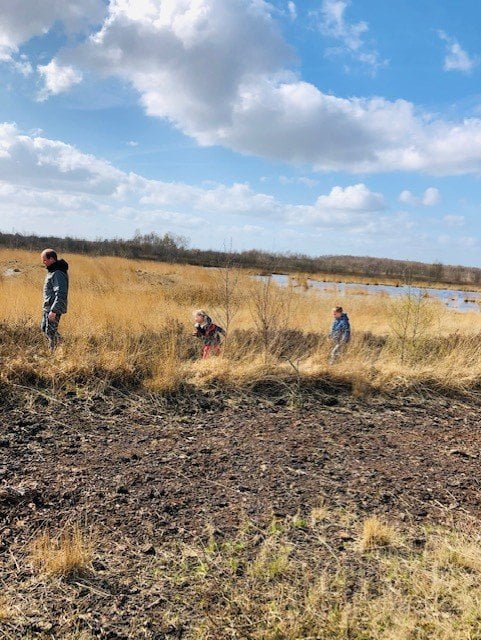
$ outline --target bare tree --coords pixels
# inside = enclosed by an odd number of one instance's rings
[[[294,301],[292,283],[286,288],[282,289],[275,283],[272,276],[265,276],[255,281],[251,286],[250,309],[252,318],[255,326],[260,335],[265,362],[273,353],[273,347],[276,342],[280,332],[288,328],[289,320],[292,313]]]
[[[240,306],[240,298],[238,294],[238,287],[240,275],[240,271],[235,264],[232,252],[232,247],[228,252],[224,247],[225,263],[216,269],[216,279],[220,292],[220,303],[218,309],[218,314],[221,324],[228,334],[231,323],[238,311]]]

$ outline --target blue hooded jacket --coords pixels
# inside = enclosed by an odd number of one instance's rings
[[[350,326],[349,319],[346,313],[342,313],[342,314],[339,318],[335,318],[333,322],[330,334],[330,338],[337,343],[346,343],[350,341]]]

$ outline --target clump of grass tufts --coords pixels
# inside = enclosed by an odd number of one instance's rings
[[[450,540],[445,536],[434,546],[433,555],[436,563],[440,569],[447,570],[460,570],[475,573],[481,572],[481,557],[479,554],[479,544],[470,541],[459,537],[454,540]]]
[[[6,621],[11,619],[13,617],[13,613],[7,602],[3,600],[0,600],[0,622]]]
[[[329,515],[328,509],[324,506],[320,506],[312,509],[310,516],[310,522],[311,526],[315,526],[319,523],[324,521],[328,519]]]
[[[93,538],[91,534],[84,533],[77,523],[71,527],[64,529],[59,536],[54,536],[47,531],[38,536],[33,542],[31,548],[31,562],[41,573],[63,577],[88,573],[91,569],[91,565],[93,557]]]
[[[391,526],[387,525],[374,516],[364,521],[362,534],[360,542],[360,547],[363,552],[375,549],[381,547],[388,547],[394,544],[396,537],[396,532]]]
[[[290,570],[290,556],[292,549],[291,545],[287,544],[278,544],[275,540],[267,539],[261,547],[256,557],[250,566],[248,572],[252,577],[261,580],[271,581],[289,572]]]

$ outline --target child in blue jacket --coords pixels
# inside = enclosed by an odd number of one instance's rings
[[[341,306],[336,306],[333,310],[333,322],[329,336],[334,345],[330,355],[330,364],[334,364],[336,362],[345,346],[350,340],[350,323],[347,315]]]

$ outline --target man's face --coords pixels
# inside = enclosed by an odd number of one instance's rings
[[[43,263],[45,267],[49,267],[51,265],[55,262],[55,258],[49,258],[44,254],[42,252],[41,256],[42,262]]]

